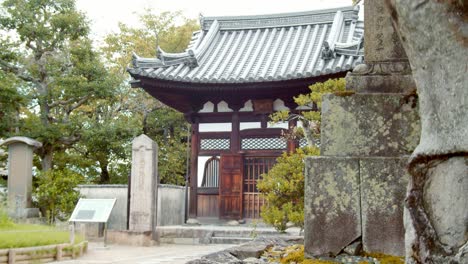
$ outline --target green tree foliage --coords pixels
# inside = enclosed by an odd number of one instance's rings
[[[20,125],[18,124],[19,118],[20,108],[24,106],[25,99],[16,88],[19,85],[18,80],[13,74],[1,71],[0,72],[0,138],[5,137],[9,134],[15,132],[15,130]],[[11,46],[7,41],[0,38],[0,60],[9,61],[15,58],[16,55],[14,51],[15,47]]]
[[[185,19],[179,12],[164,12],[156,15],[153,10],[147,9],[138,17],[142,25],[133,27],[120,22],[119,27],[119,32],[106,35],[102,49],[110,71],[123,81],[119,92],[125,103],[121,108],[132,113],[133,117],[132,121],[139,133],[144,133],[157,142],[159,147],[159,169],[161,182],[169,184],[183,184],[186,167],[186,140],[188,133],[187,125],[182,114],[162,104],[141,89],[133,89],[128,86],[129,76],[126,71],[134,52],[143,57],[157,57],[156,48],[158,44],[165,52],[181,52],[187,47],[193,31],[198,29],[197,21]]]
[[[12,84],[28,98],[27,106],[21,114],[22,126],[17,129],[18,134],[29,136],[43,142],[43,147],[37,151],[41,158],[41,167],[43,171],[53,168],[54,153],[64,151],[80,140],[83,125],[77,112],[92,101],[109,96],[109,87],[106,71],[97,54],[92,48],[91,41],[87,38],[88,26],[84,16],[75,9],[75,4],[73,0],[48,0],[38,1],[16,0],[4,0],[1,5],[0,30],[5,31],[10,38],[2,37],[2,46],[19,47],[13,55],[0,57],[0,70],[5,73],[14,75],[22,83]]]
[[[78,184],[83,183],[84,177],[68,169],[52,169],[45,172],[40,173],[37,183],[37,187],[35,191],[35,197],[37,205],[46,216],[49,223],[53,223],[58,219],[63,221],[68,219],[74,208],[81,194],[75,189]]]
[[[343,77],[339,79],[331,79],[324,82],[319,82],[309,86],[310,93],[306,94],[302,94],[294,98],[294,101],[300,106],[309,108],[310,110],[297,113],[292,113],[286,110],[276,112],[270,116],[271,120],[274,122],[287,121],[285,120],[295,119],[300,120],[303,124],[303,129],[297,129],[296,131],[299,136],[305,136],[309,146],[318,146],[319,144],[321,117],[321,109],[322,97],[323,95],[332,93],[339,94],[346,94],[345,89],[345,81]]]
[[[266,200],[266,202],[261,211],[261,216],[265,222],[274,226],[279,231],[284,232],[287,227],[287,223],[291,222],[302,229],[304,224],[304,158],[308,155],[319,155],[319,150],[315,147],[307,147],[303,149],[298,149],[293,153],[285,153],[277,159],[277,163],[273,166],[267,174],[262,175],[262,179],[257,184],[258,189],[262,192]]]
[[[278,122],[293,119],[300,120],[303,124],[302,128],[296,128],[292,135],[285,135],[289,137],[300,137],[304,136],[307,140],[309,147],[304,149],[299,149],[294,153],[285,153],[277,159],[277,162],[258,184],[258,188],[262,192],[266,199],[267,203],[262,209],[261,215],[265,222],[271,224],[279,231],[285,231],[287,222],[291,222],[303,229],[304,215],[304,158],[308,155],[319,155],[319,145],[321,118],[322,95],[333,93],[341,95],[345,95],[350,92],[345,92],[345,81],[342,77],[341,79],[331,79],[321,83],[320,82],[309,86],[310,93],[306,94],[302,94],[294,98],[295,102],[300,106],[306,107],[311,110],[292,113],[289,111],[281,111],[273,113],[270,117],[273,122]]]

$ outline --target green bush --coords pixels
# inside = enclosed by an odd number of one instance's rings
[[[84,177],[81,175],[66,169],[58,170],[60,169],[52,169],[48,171],[41,173],[38,178],[38,186],[35,191],[34,196],[37,200],[37,203],[42,212],[46,214],[47,219],[50,224],[55,222],[56,219],[63,220],[68,220],[68,218],[72,212],[81,194],[76,189],[77,185],[84,182]]]
[[[283,232],[287,229],[287,222],[291,222],[302,229],[304,225],[304,158],[309,155],[319,155],[319,148],[312,148],[308,147],[303,149],[298,149],[293,153],[285,153],[277,159],[277,163],[273,166],[267,174],[261,175],[264,177],[257,184],[258,189],[262,192],[266,200],[266,204],[262,207],[261,216],[265,222],[274,226],[278,231]]]

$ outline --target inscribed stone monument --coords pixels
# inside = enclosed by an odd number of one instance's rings
[[[399,37],[392,26],[391,18],[388,8],[382,0],[367,2],[364,9],[365,21],[365,29],[364,33],[365,39],[365,43],[364,58],[365,64],[360,65],[354,69],[353,73],[347,76],[347,86],[351,87],[357,92],[363,93],[367,92],[386,93],[404,93],[414,91],[416,87],[411,73],[411,69],[405,52],[401,44]]]
[[[129,230],[139,232],[154,231],[156,223],[157,205],[157,185],[159,184],[158,165],[158,145],[146,135],[140,135],[133,140],[132,145],[132,157],[131,182],[130,193],[131,191],[130,206]]]
[[[33,157],[33,149],[42,147],[41,143],[35,140],[25,137],[12,137],[0,143],[0,145],[8,146],[8,206],[9,214],[15,218],[26,218],[39,216],[39,212],[37,208],[31,208],[32,175]]]
[[[365,7],[365,64],[358,65],[346,78],[346,88],[357,92],[351,96],[330,95],[324,96],[322,105],[321,156],[307,158],[306,163],[305,224],[305,252],[307,256],[335,255],[354,241],[362,240],[364,252],[377,252],[394,255],[404,255],[404,236],[403,213],[404,199],[409,176],[406,171],[405,166],[409,156],[418,143],[420,132],[417,98],[414,93],[415,85],[405,53],[391,25],[390,15],[383,0],[367,1]],[[330,212],[316,210],[325,201],[330,204],[337,204],[334,200],[358,196],[361,201],[339,211],[332,206],[328,209],[335,212],[335,219],[324,228],[321,219]],[[324,175],[329,174],[341,175],[344,168],[347,174],[356,175],[356,179],[344,178],[333,183]],[[341,166],[343,160],[353,160],[356,165]],[[357,190],[342,187],[356,183],[360,186]],[[347,230],[343,231],[342,223],[347,223]],[[339,191],[340,197],[333,195]],[[322,242],[317,244],[314,240]]]

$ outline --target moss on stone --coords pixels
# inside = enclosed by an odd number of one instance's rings
[[[305,259],[304,254],[304,246],[302,245],[301,244],[298,248],[297,245],[294,245],[287,248],[286,247],[286,252],[288,252],[288,254],[284,257],[280,259],[280,263],[285,264],[293,263],[306,264],[335,264],[340,262],[329,261],[327,260],[311,259]],[[295,250],[296,251],[291,251],[291,250]]]
[[[393,256],[375,252],[376,253],[365,253],[364,256],[378,259],[381,264],[405,264],[404,257],[400,256]]]

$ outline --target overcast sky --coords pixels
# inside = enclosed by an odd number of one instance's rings
[[[88,17],[92,22],[92,32],[95,37],[100,37],[117,29],[117,24],[119,21],[135,25],[137,22],[135,12],[141,12],[145,7],[149,7],[159,12],[166,11],[182,11],[186,17],[193,18],[198,18],[199,13],[205,16],[244,15],[267,14],[289,12],[303,11],[348,6],[352,4],[352,0],[227,0],[155,0],[77,0],[77,5],[78,9],[86,13]]]

